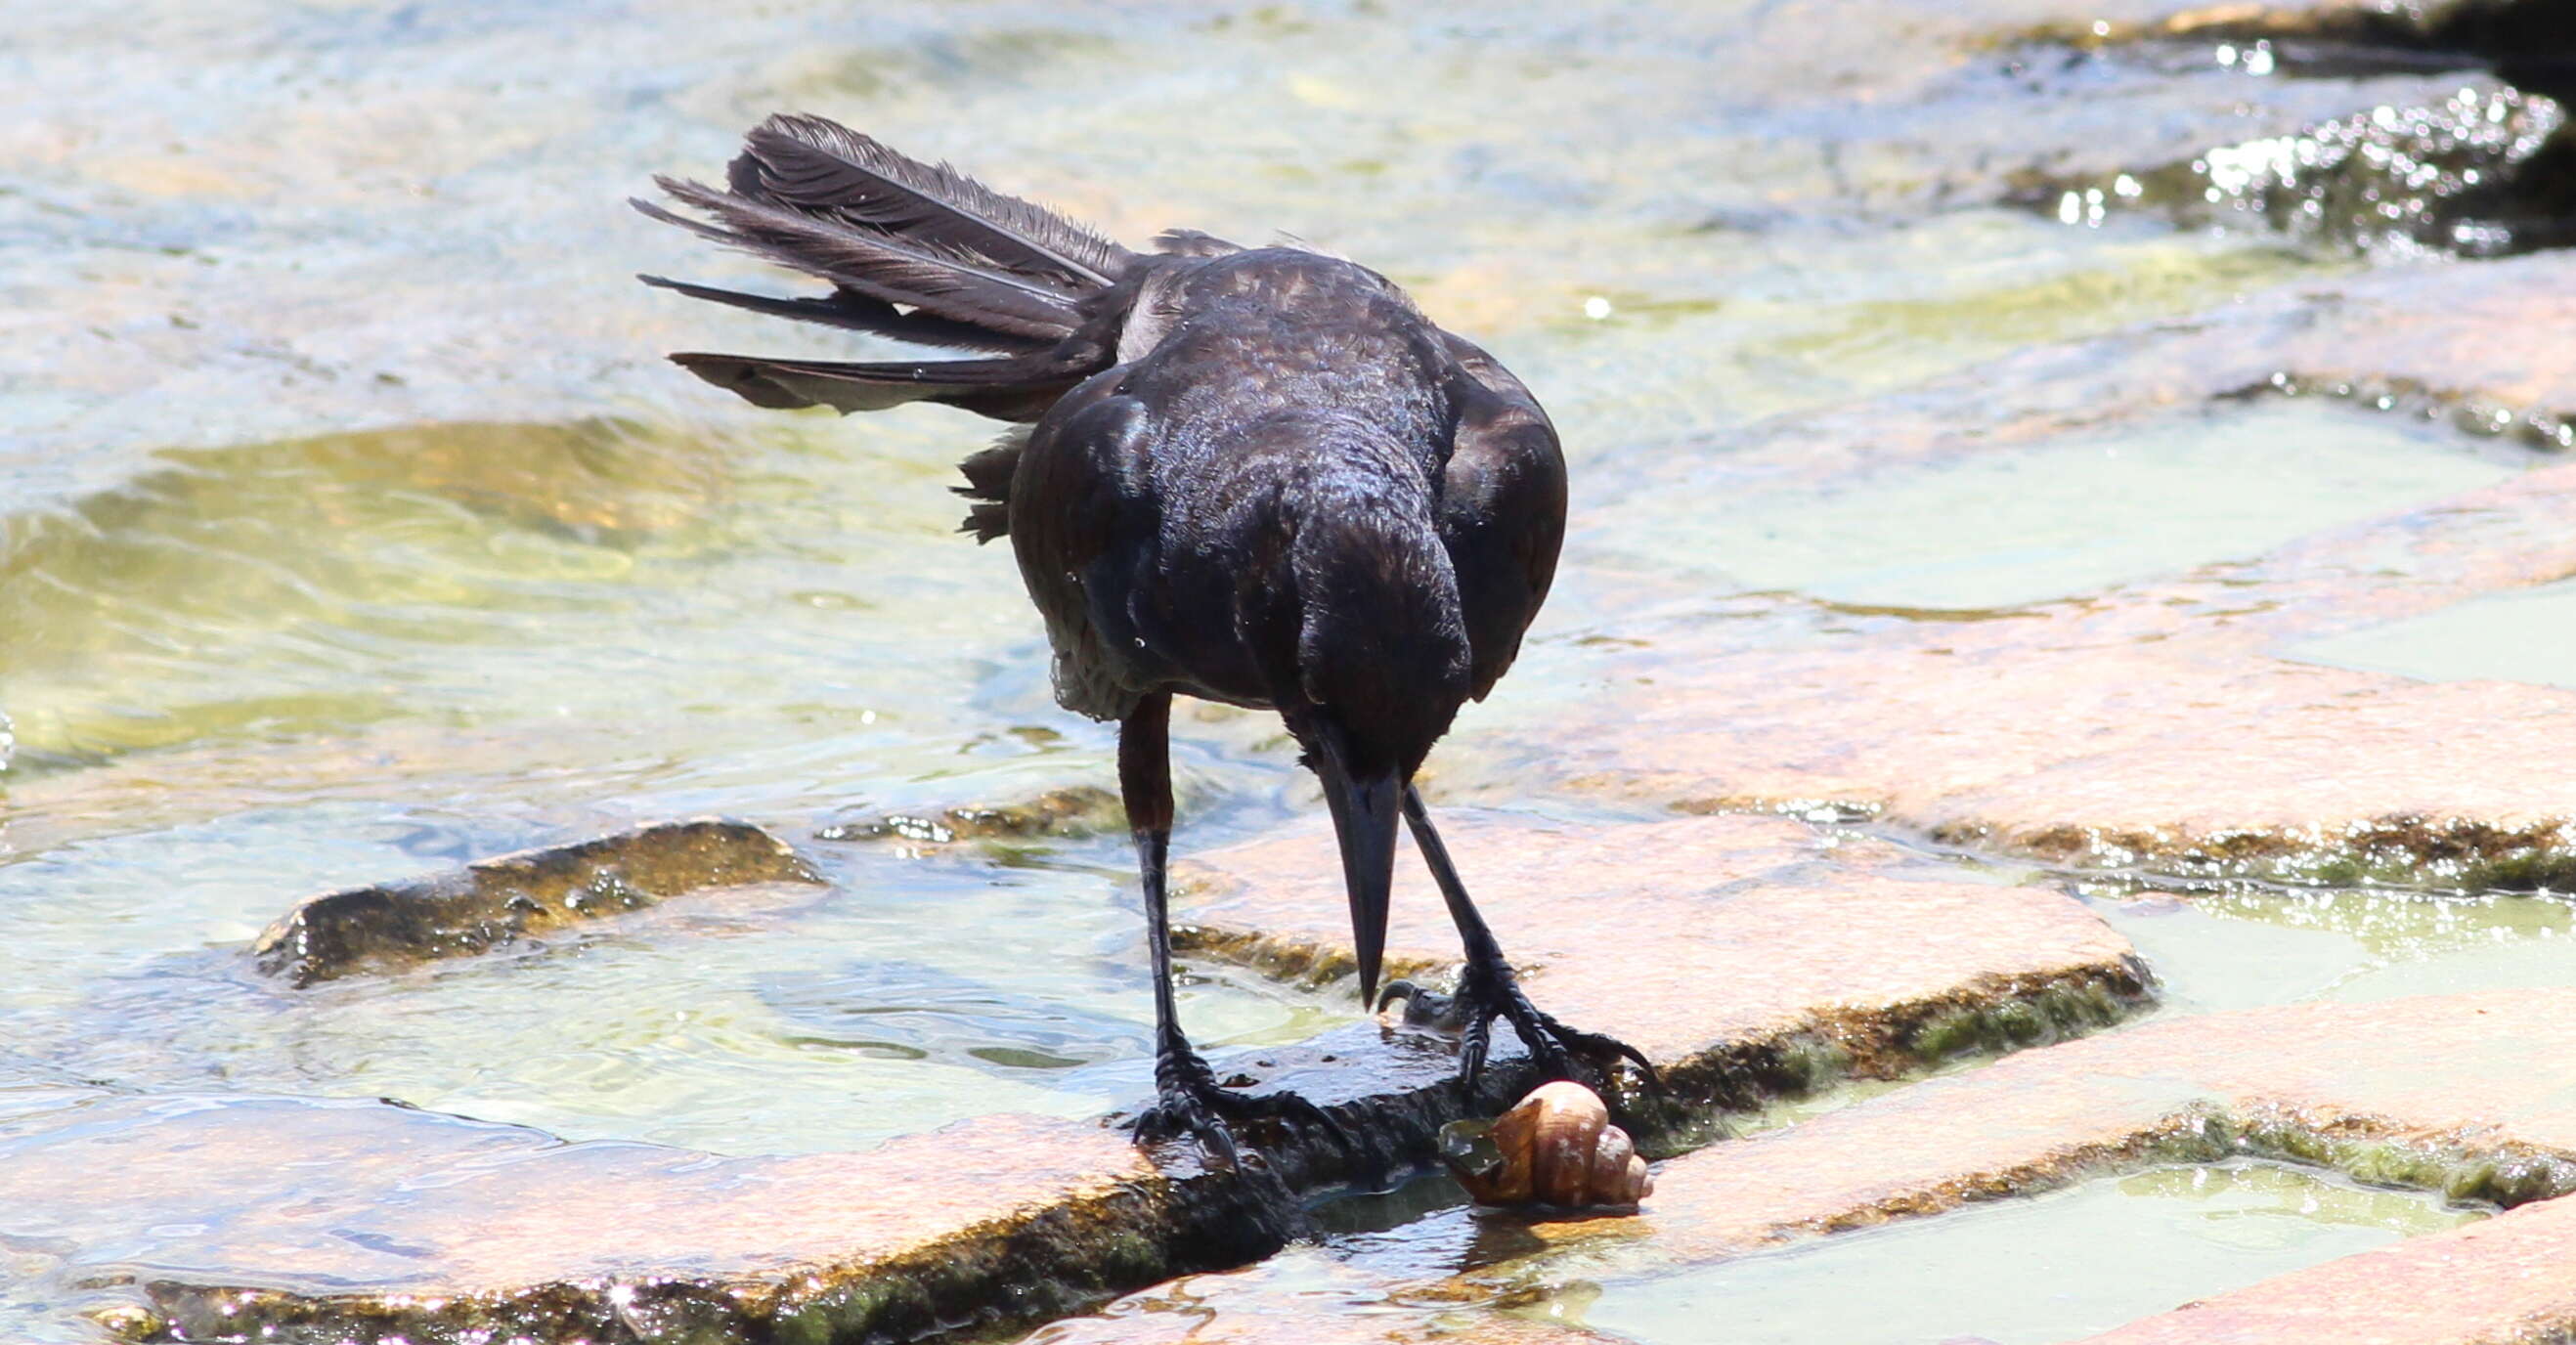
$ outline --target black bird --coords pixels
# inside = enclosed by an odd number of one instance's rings
[[[1068,710],[1119,723],[1119,777],[1142,872],[1156,990],[1158,1102],[1139,1118],[1140,1138],[1190,1131],[1232,1159],[1227,1119],[1320,1112],[1294,1097],[1258,1101],[1220,1087],[1175,1020],[1164,879],[1173,814],[1166,734],[1174,694],[1277,711],[1322,782],[1339,841],[1365,1002],[1377,997],[1399,809],[1432,871],[1465,943],[1465,972],[1454,998],[1390,984],[1461,1028],[1462,1078],[1471,1090],[1497,1016],[1557,1075],[1639,1054],[1616,1040],[1569,1029],[1531,1004],[1472,904],[1411,780],[1464,701],[1484,697],[1511,663],[1550,586],[1565,522],[1565,468],[1553,426],[1526,388],[1481,349],[1433,325],[1392,282],[1365,267],[1295,246],[1244,248],[1192,230],[1162,233],[1152,253],[1132,252],[1067,219],[817,117],[780,115],[751,132],[722,189],[665,177],[656,183],[703,222],[637,200],[638,210],[831,283],[830,295],[782,300],[643,276],[644,282],[705,300],[984,356],[865,364],[681,352],[675,362],[762,407],[873,410],[916,401],[944,403],[1022,426],[964,462],[969,530],[982,542],[1007,535],[1052,644],[1055,696]]]

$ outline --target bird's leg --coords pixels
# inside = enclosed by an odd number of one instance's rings
[[[1507,1020],[1550,1078],[1575,1078],[1574,1058],[1583,1057],[1606,1077],[1613,1058],[1625,1058],[1639,1067],[1650,1083],[1658,1082],[1654,1067],[1638,1050],[1614,1038],[1571,1028],[1537,1008],[1526,996],[1492,933],[1472,903],[1416,789],[1408,783],[1401,794],[1403,815],[1441,890],[1464,945],[1465,967],[1454,996],[1440,996],[1402,979],[1389,984],[1374,1007],[1381,1008],[1398,997],[1407,1000],[1407,1020],[1440,1022],[1461,1032],[1461,1086],[1472,1095],[1487,1052],[1491,1025],[1497,1017]]]
[[[1137,851],[1147,913],[1155,999],[1156,1103],[1136,1116],[1134,1133],[1148,1142],[1190,1133],[1229,1167],[1239,1167],[1239,1153],[1228,1122],[1262,1118],[1283,1118],[1306,1121],[1329,1133],[1347,1153],[1350,1141],[1337,1121],[1301,1097],[1283,1093],[1252,1097],[1221,1087],[1205,1060],[1194,1051],[1178,1023],[1170,945],[1166,870],[1173,815],[1167,740],[1170,694],[1148,697],[1121,725],[1119,753],[1121,787]]]

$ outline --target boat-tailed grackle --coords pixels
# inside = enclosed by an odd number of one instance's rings
[[[964,460],[969,531],[985,542],[1007,535],[1051,641],[1056,698],[1069,710],[1119,723],[1119,775],[1142,872],[1156,990],[1158,1102],[1139,1118],[1140,1138],[1190,1132],[1231,1161],[1230,1121],[1271,1114],[1332,1122],[1295,1097],[1251,1098],[1220,1086],[1178,1026],[1172,992],[1165,871],[1173,816],[1166,734],[1174,694],[1277,711],[1321,781],[1338,838],[1364,999],[1376,1006],[1399,812],[1428,863],[1465,943],[1465,970],[1453,998],[1389,985],[1445,1010],[1462,1031],[1462,1078],[1472,1089],[1495,1018],[1505,1019],[1552,1075],[1642,1056],[1616,1040],[1567,1028],[1531,1004],[1467,893],[1411,782],[1465,700],[1484,697],[1510,665],[1552,582],[1566,515],[1565,467],[1553,426],[1527,389],[1483,350],[1437,327],[1385,276],[1299,246],[1243,248],[1195,231],[1169,231],[1136,253],[1056,214],[814,116],[775,116],[752,132],[724,187],[656,179],[696,220],[638,200],[639,210],[830,283],[830,295],[782,300],[644,276],[645,282],[702,299],[978,356],[878,364],[682,353],[675,362],[765,408],[832,406],[846,413],[930,400],[1016,424],[1001,443]]]

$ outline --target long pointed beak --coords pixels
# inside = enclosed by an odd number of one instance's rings
[[[1400,784],[1393,774],[1354,779],[1326,755],[1319,759],[1319,770],[1339,842],[1356,945],[1363,1002],[1374,1006],[1381,969],[1390,900]]]

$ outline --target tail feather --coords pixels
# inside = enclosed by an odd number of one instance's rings
[[[735,194],[907,238],[964,262],[986,264],[1033,277],[1048,278],[1075,294],[1110,286],[1133,263],[1135,255],[1067,218],[1025,200],[997,192],[943,164],[925,164],[820,116],[775,114],[748,135],[746,149],[728,169]]]
[[[692,352],[670,357],[705,380],[766,408],[834,407],[846,414],[928,400],[1023,424],[1036,421],[1068,391],[1115,360],[1120,305],[1166,256],[1141,256],[1042,206],[994,191],[944,164],[924,164],[823,118],[781,114],[757,127],[728,169],[726,189],[664,177],[655,182],[701,220],[640,200],[633,203],[643,214],[830,282],[835,292],[825,297],[777,298],[646,276],[646,284],[732,307],[952,349],[995,352],[995,358],[911,362],[847,363]],[[1019,434],[967,459],[968,530],[985,542],[1007,534],[1010,479],[1027,436]],[[1177,232],[1158,240],[1164,254],[1212,257],[1235,248],[1205,235]]]
[[[879,410],[918,401],[940,402],[1004,420],[1034,421],[1085,373],[1039,357],[900,363],[844,363],[685,352],[669,357],[709,383],[731,390],[753,404],[772,409],[798,409],[825,404],[845,413]]]
[[[1075,298],[1045,283],[994,268],[934,255],[898,236],[876,233],[673,178],[655,179],[671,196],[712,216],[718,223],[693,221],[641,200],[631,203],[643,213],[889,303],[915,306],[941,317],[1013,335],[1062,338],[1081,321]]]
[[[918,311],[906,312],[891,304],[843,286],[829,297],[784,299],[693,284],[651,275],[638,275],[640,282],[695,298],[761,313],[869,333],[928,346],[1021,353],[1044,347],[1044,339],[1010,335]]]

